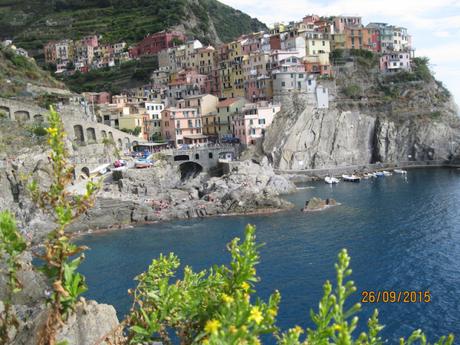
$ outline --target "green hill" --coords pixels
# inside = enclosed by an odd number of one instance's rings
[[[20,0],[0,0],[0,38],[13,38],[17,45],[31,51],[34,55],[38,55],[45,42],[54,39],[70,38],[77,39],[88,34],[101,34],[106,42],[126,41],[130,43],[139,41],[147,34],[163,30],[167,28],[181,28],[188,34],[209,43],[224,42],[233,39],[242,34],[260,30],[267,27],[258,20],[215,0]]]
[[[26,90],[27,84],[61,89],[65,87],[64,85],[53,78],[50,73],[39,68],[33,59],[17,55],[12,49],[0,47],[0,97],[15,97],[23,94]]]

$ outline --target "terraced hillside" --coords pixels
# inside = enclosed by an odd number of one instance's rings
[[[222,41],[228,41],[244,33],[265,29],[265,25],[257,20],[216,0],[20,0],[0,0],[0,38],[13,38],[18,45],[26,49],[31,50],[34,55],[39,56],[40,50],[45,42],[66,37],[75,39],[88,34],[102,34],[105,41],[113,42],[124,40],[130,43],[139,41],[147,34],[175,27],[181,28],[188,34],[204,41],[214,43]]]

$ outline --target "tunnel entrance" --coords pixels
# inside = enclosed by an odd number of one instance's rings
[[[181,176],[181,181],[184,181],[193,178],[197,177],[203,170],[203,168],[200,164],[193,162],[188,162],[182,163],[179,168],[180,168]]]

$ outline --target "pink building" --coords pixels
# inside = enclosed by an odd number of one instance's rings
[[[162,31],[157,33],[146,36],[137,46],[130,49],[130,56],[135,58],[136,57],[144,55],[156,55],[159,51],[173,47],[177,43],[186,41],[186,36],[182,32],[178,31]]]
[[[305,24],[313,24],[321,19],[319,17],[318,15],[307,15],[303,18],[302,22]]]
[[[82,39],[80,40],[82,44],[83,45],[90,46],[94,48],[98,47],[98,36],[96,35],[89,35],[91,36],[86,36]]]
[[[101,104],[108,104],[112,102],[112,98],[110,93],[106,92],[102,92],[98,93],[94,92],[84,92],[83,95],[87,101],[88,103]]]
[[[184,144],[192,146],[201,146],[207,144],[207,136],[203,135],[201,119],[196,108],[178,108],[170,107],[172,108],[167,108],[162,112],[161,125],[161,129],[162,137],[167,139],[177,147]]]
[[[263,138],[266,128],[272,123],[275,116],[280,110],[280,106],[265,102],[260,102],[256,104],[252,103],[246,104],[243,108],[242,113],[236,116],[233,121],[233,132],[234,136],[239,138],[242,144],[247,145],[251,145],[255,144],[257,140]]]
[[[244,38],[241,40],[241,44],[243,52],[243,54],[248,54],[257,52],[261,50],[261,40],[259,36],[257,35],[248,35],[248,36]]]
[[[383,55],[380,59],[380,70],[385,73],[390,73],[402,71],[411,71],[411,64],[410,53],[404,52],[394,52],[392,53]]]

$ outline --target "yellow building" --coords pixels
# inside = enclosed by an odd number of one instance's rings
[[[203,132],[203,134],[207,135],[211,137],[217,137],[219,132],[218,131],[217,122],[217,113],[215,112],[202,116],[201,115],[202,120]]]
[[[218,103],[217,108],[217,115],[214,119],[214,125],[216,129],[217,135],[221,138],[227,136],[232,136],[233,132],[232,124],[234,119],[236,115],[241,113],[243,106],[248,102],[243,96],[238,98],[230,98],[222,101]]]
[[[144,131],[145,127],[144,120],[149,116],[146,114],[142,114],[137,107],[133,106],[125,106],[121,112],[118,117],[118,128],[121,130],[125,130],[134,131],[138,127],[142,128],[139,134],[139,138],[144,138]]]
[[[215,49],[211,46],[207,46],[209,47],[198,49],[195,53],[195,65],[197,69],[200,74],[210,74],[215,67],[215,62],[214,55]]]

